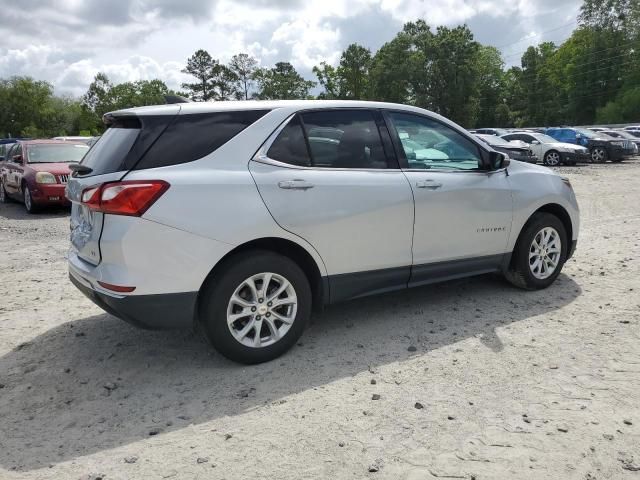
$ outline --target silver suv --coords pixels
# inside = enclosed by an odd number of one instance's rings
[[[419,108],[387,103],[336,101],[285,101],[198,103],[139,108],[109,113],[104,119],[109,128],[74,169],[66,194],[73,203],[69,260],[70,280],[102,309],[136,325],[148,328],[201,327],[215,348],[228,358],[245,363],[264,362],[283,354],[299,339],[314,307],[389,291],[490,272],[502,272],[511,283],[526,289],[543,289],[553,282],[576,247],[579,225],[578,205],[569,181],[544,167],[512,161],[441,116]]]

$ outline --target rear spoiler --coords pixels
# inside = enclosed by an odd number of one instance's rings
[[[164,95],[166,105],[167,104],[173,104],[188,103],[192,103],[193,101],[185,97],[178,95]]]

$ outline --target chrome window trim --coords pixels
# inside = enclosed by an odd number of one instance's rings
[[[296,170],[323,171],[346,171],[369,172],[418,172],[427,173],[431,172],[438,173],[457,173],[493,174],[506,171],[506,168],[486,171],[482,170],[430,169],[408,169],[396,168],[374,169],[347,168],[325,167],[311,167],[295,165],[273,159],[267,156],[268,151],[281,132],[300,111],[296,111],[284,120],[272,133],[265,141],[254,155],[251,160],[259,163]],[[481,147],[477,142],[467,136],[476,146]],[[324,111],[324,109],[318,109],[317,111]]]
[[[258,150],[251,160],[256,162],[284,168],[299,170],[322,171],[346,171],[369,172],[401,172],[401,168],[386,168],[382,169],[366,168],[349,168],[327,167],[305,166],[295,165],[273,159],[267,156],[268,151],[281,132],[297,114],[303,113],[301,111],[297,111],[284,120],[267,139]],[[318,109],[317,111],[324,111],[330,109]]]

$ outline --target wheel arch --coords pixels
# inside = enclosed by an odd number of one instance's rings
[[[196,319],[198,319],[201,302],[201,295],[209,281],[215,277],[216,273],[234,257],[249,251],[253,251],[260,250],[274,252],[287,257],[296,262],[308,278],[312,292],[313,307],[317,309],[328,303],[329,293],[329,287],[327,277],[322,276],[321,269],[312,255],[301,245],[291,240],[278,237],[264,237],[249,241],[235,247],[222,257],[212,269],[207,276],[198,293]]]
[[[518,232],[518,237],[513,247],[514,251],[518,246],[523,232],[536,214],[542,212],[551,214],[557,217],[562,223],[565,228],[567,235],[567,239],[570,244],[573,238],[573,226],[570,214],[563,206],[557,203],[548,203],[539,207],[531,213]]]

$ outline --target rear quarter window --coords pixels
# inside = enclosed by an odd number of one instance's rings
[[[215,151],[253,123],[265,115],[270,110],[248,110],[250,111],[219,112],[177,115],[158,139],[144,155],[134,168],[136,170],[160,167],[185,163],[200,159]]]

